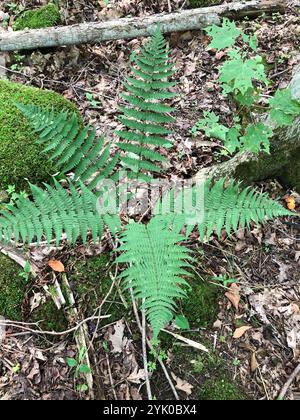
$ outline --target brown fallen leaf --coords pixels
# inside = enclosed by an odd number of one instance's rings
[[[63,264],[60,261],[56,260],[50,260],[49,259],[48,264],[52,269],[53,271],[58,272],[65,272],[65,268]]]
[[[217,60],[221,60],[225,55],[226,57],[226,52],[222,51],[218,51],[220,52],[217,52],[215,56]]]
[[[176,383],[175,387],[179,390],[184,392],[188,395],[191,395],[192,393],[193,386],[189,383],[187,381],[183,380],[178,377],[172,372],[171,371],[171,375],[174,380]]]
[[[128,340],[124,335],[125,325],[123,321],[124,320],[120,320],[115,323],[114,328],[114,333],[109,334],[109,339],[111,342],[113,347],[111,351],[113,353],[122,353],[122,352],[125,348],[128,342]]]
[[[237,310],[239,309],[240,297],[240,288],[236,283],[232,283],[228,292],[225,293],[225,295],[235,308]]]
[[[223,325],[223,322],[222,321],[218,319],[218,321],[217,319],[213,325],[213,328],[216,329],[221,329]]]
[[[289,196],[285,196],[285,200],[287,204],[288,209],[291,210],[295,210],[296,206],[296,202],[294,197],[291,195]]]
[[[237,339],[242,337],[248,330],[252,329],[252,327],[250,326],[243,326],[238,328],[237,328],[234,333],[233,336],[234,339]]]
[[[256,357],[256,352],[252,352],[251,358],[250,369],[251,367],[251,372],[253,373],[257,370],[258,366],[258,363]]]
[[[127,380],[127,381],[138,384],[143,381],[145,380],[145,370],[143,369],[139,369],[139,368],[137,365],[132,373],[126,378]]]

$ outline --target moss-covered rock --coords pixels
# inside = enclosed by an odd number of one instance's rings
[[[215,5],[219,5],[219,4],[223,3],[223,0],[189,0],[189,3],[190,7],[195,8],[206,7]]]
[[[17,264],[7,257],[1,254],[0,255],[0,316],[16,321],[21,321],[22,317],[22,304],[24,297],[26,286],[24,279],[18,275],[23,271]]]
[[[247,398],[244,393],[244,392],[239,389],[234,383],[224,376],[225,377],[218,377],[213,379],[207,380],[204,384],[201,389],[200,396],[199,400],[247,400]]]
[[[299,193],[300,193],[300,148],[293,152],[293,156],[291,156],[287,163],[287,164],[281,171],[279,175],[279,178],[281,182],[285,185],[289,186],[294,189]]]
[[[34,29],[50,27],[60,23],[61,22],[61,18],[58,6],[52,2],[48,4],[35,10],[29,10],[22,13],[15,21],[13,27],[14,30]]]
[[[14,105],[15,102],[21,102],[27,104],[36,104],[50,109],[52,107],[58,111],[63,109],[76,110],[76,106],[57,93],[10,82],[6,80],[0,80],[0,184],[0,190],[5,190],[9,184],[15,185],[17,192],[28,187],[28,180],[33,183],[37,184],[48,180],[56,171],[53,165],[48,161],[46,156],[42,154],[42,147],[36,144],[36,137],[26,119],[18,109]]]

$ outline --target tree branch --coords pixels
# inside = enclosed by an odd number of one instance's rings
[[[173,13],[163,14],[159,14],[152,16],[133,18],[126,18],[102,22],[94,22],[60,27],[10,32],[0,32],[0,51],[10,51],[42,48],[45,47],[54,47],[87,43],[96,43],[111,40],[136,38],[151,35],[157,26],[160,25],[162,32],[166,33],[190,30],[200,30],[212,24],[218,24],[221,18],[226,17],[237,19],[246,16],[256,16],[263,13],[280,12],[284,12],[287,3],[284,0],[253,0],[246,2],[237,2],[215,6],[189,10],[183,10]]]

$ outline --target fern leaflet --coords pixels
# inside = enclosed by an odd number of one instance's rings
[[[3,210],[0,211],[0,234],[2,239],[5,243],[13,241],[17,242],[30,243],[35,239],[39,243],[44,236],[48,243],[54,238],[56,239],[56,245],[58,246],[63,234],[66,234],[67,240],[73,244],[80,236],[85,244],[90,231],[94,241],[102,237],[104,225],[107,225],[113,232],[120,228],[120,221],[118,216],[108,214],[100,215],[97,210],[97,198],[88,188],[81,184],[81,193],[79,193],[74,185],[69,184],[70,194],[55,180],[55,188],[45,184],[46,190],[44,190],[31,184],[32,197],[32,201],[25,197],[21,197],[15,206],[9,205]]]
[[[133,64],[130,68],[134,77],[128,77],[124,86],[127,90],[129,94],[123,94],[122,97],[129,105],[120,107],[122,114],[119,118],[126,128],[126,130],[121,130],[116,132],[121,139],[125,140],[118,143],[118,147],[125,153],[125,157],[121,158],[124,166],[129,169],[131,178],[140,178],[144,180],[151,180],[151,177],[146,173],[151,172],[158,173],[162,171],[161,163],[167,160],[159,152],[154,150],[155,147],[169,147],[173,144],[165,137],[172,133],[165,125],[174,122],[174,118],[169,115],[174,109],[169,106],[158,102],[174,97],[174,93],[167,90],[175,84],[167,81],[167,78],[173,74],[172,66],[169,62],[167,45],[163,36],[158,28],[151,39],[141,51],[140,55],[133,54]]]
[[[184,275],[189,275],[188,269],[193,259],[189,254],[189,250],[182,246],[178,245],[178,241],[182,241],[183,237],[167,228],[162,228],[159,218],[154,218],[146,225],[134,222],[125,227],[125,231],[122,237],[123,244],[117,251],[124,251],[116,260],[120,263],[126,263],[130,266],[119,276],[125,280],[127,288],[133,288],[134,298],[145,300],[142,307],[146,312],[147,317],[153,329],[154,334],[154,338],[156,338],[161,329],[172,319],[176,308],[176,299],[185,297],[185,290],[180,287],[188,284],[182,277]]]
[[[264,222],[279,216],[291,215],[292,213],[275,200],[270,199],[266,193],[262,193],[257,190],[249,187],[240,190],[240,183],[231,181],[226,187],[224,178],[220,180],[211,186],[211,181],[206,181],[203,190],[195,185],[191,191],[190,201],[192,205],[185,209],[182,204],[186,198],[186,193],[182,189],[177,196],[174,190],[165,195],[161,201],[156,204],[155,214],[167,213],[163,216],[156,216],[161,218],[162,223],[173,226],[178,232],[188,225],[187,231],[189,234],[196,225],[199,231],[201,242],[206,237],[208,241],[211,235],[215,231],[219,237],[224,226],[228,235],[233,231],[235,234],[239,228],[245,229],[250,226],[251,221],[257,223]]]
[[[111,176],[119,159],[118,153],[110,159],[110,145],[104,146],[104,137],[96,138],[96,130],[87,126],[82,129],[79,123],[75,112],[70,115],[68,112],[63,111],[56,115],[54,110],[49,111],[34,105],[15,104],[29,120],[34,130],[38,135],[38,143],[43,146],[48,159],[55,161],[57,168],[64,173],[74,172],[74,183],[85,182],[90,189],[94,189],[100,181],[109,176],[113,179],[117,177],[116,173]]]

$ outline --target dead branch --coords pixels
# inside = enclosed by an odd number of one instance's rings
[[[226,17],[234,19],[239,19],[247,16],[254,17],[263,13],[284,12],[285,6],[285,0],[252,0],[247,2],[241,1],[222,5],[189,10],[182,10],[177,12],[165,14],[159,14],[152,16],[133,18],[125,18],[103,22],[92,22],[61,27],[43,28],[44,29],[4,32],[0,32],[0,51],[8,51],[27,50],[47,47],[53,47],[91,43],[96,43],[110,40],[138,38],[151,35],[159,24],[163,33],[177,32],[191,30],[200,30],[212,24],[218,24],[221,18]]]
[[[300,373],[300,362],[298,365],[290,376],[286,383],[284,385],[278,397],[278,400],[283,400],[289,388]]]

